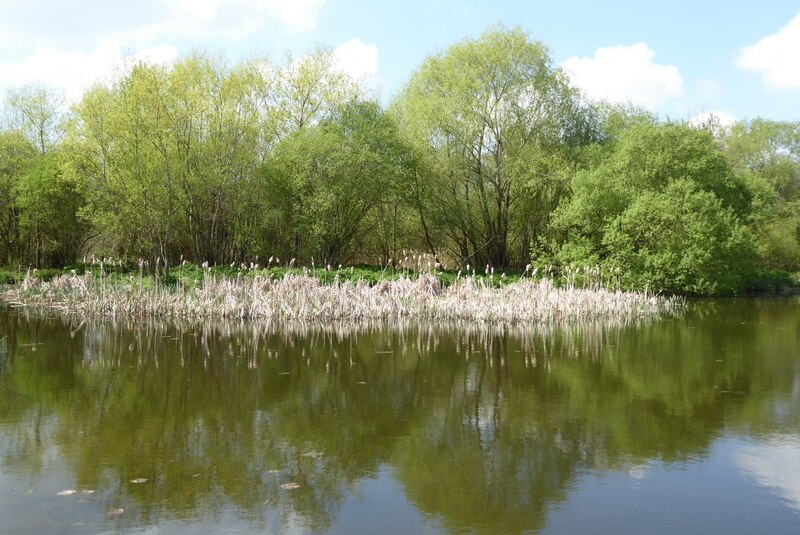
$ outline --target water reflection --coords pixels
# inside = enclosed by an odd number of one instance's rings
[[[742,448],[738,454],[736,460],[738,467],[758,484],[768,488],[779,495],[788,505],[800,512],[800,438],[796,435],[780,435],[770,437],[764,441],[748,445]]]
[[[724,434],[797,437],[800,425],[799,307],[791,301],[725,301],[696,305],[685,317],[655,323],[504,326],[385,324],[276,325],[221,323],[150,324],[83,322],[68,318],[40,318],[3,310],[0,349],[0,477],[18,487],[14,507],[30,516],[45,514],[54,522],[36,531],[120,528],[190,522],[273,531],[321,532],[341,530],[342,511],[367,487],[390,477],[395,483],[385,499],[411,504],[430,531],[520,533],[547,529],[548,510],[568,500],[586,471],[626,473],[632,481],[646,479],[655,461],[666,467],[706,458],[715,440]],[[742,454],[738,467],[796,504],[796,477],[769,462],[798,460],[792,448]],[[397,507],[390,525],[398,532],[419,532],[419,524],[404,524],[409,510]],[[54,493],[66,487],[95,493],[69,502]],[[106,519],[106,512],[123,507],[126,513]]]

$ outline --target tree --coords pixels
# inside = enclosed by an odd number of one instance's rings
[[[588,135],[587,115],[581,105],[578,92],[569,86],[567,78],[561,70],[553,66],[545,46],[518,29],[509,30],[499,27],[488,31],[475,40],[469,39],[452,46],[444,52],[427,58],[411,78],[394,107],[406,134],[416,145],[426,163],[419,168],[426,174],[420,178],[420,211],[425,213],[437,230],[447,236],[447,248],[459,261],[498,266],[524,263],[530,235],[542,232],[542,222],[561,196],[564,159],[551,156],[567,147],[581,144]],[[541,189],[550,190],[550,200],[536,207],[539,213],[529,214],[534,207],[526,197]]]
[[[603,244],[610,252],[605,264],[620,271],[624,286],[636,288],[648,287],[655,290],[676,293],[707,295],[734,293],[743,287],[757,259],[756,243],[748,228],[738,221],[730,208],[723,207],[721,201],[712,193],[700,190],[696,184],[686,180],[680,179],[670,183],[662,192],[647,191],[641,194],[618,216],[608,225]]]
[[[31,264],[37,267],[50,266],[63,266],[74,261],[83,248],[88,231],[87,225],[77,215],[83,203],[83,198],[76,186],[62,177],[61,153],[57,145],[46,146],[44,152],[35,143],[43,138],[25,135],[24,131],[16,129],[0,133],[0,252],[4,265]]]
[[[780,122],[761,119],[757,119],[747,122],[737,122],[729,130],[723,140],[723,146],[735,169],[740,172],[747,171],[754,172],[766,178],[783,200],[792,201],[800,198],[800,122]]]
[[[37,157],[16,185],[15,190],[19,214],[19,226],[27,242],[27,255],[33,262],[36,267],[51,266],[62,267],[75,261],[84,247],[89,230],[88,224],[77,215],[84,202],[83,196],[75,184],[63,178],[60,166],[60,156],[58,151],[52,149],[46,153]]]
[[[573,194],[569,201],[560,206],[554,219],[554,227],[562,233],[556,256],[562,264],[595,265],[623,269],[629,287],[641,288],[648,285],[655,289],[684,293],[722,293],[734,291],[754,265],[754,241],[746,227],[754,217],[753,201],[757,193],[746,180],[734,173],[724,153],[720,151],[709,132],[677,124],[638,124],[624,131],[598,167],[578,173],[573,181]]]
[[[137,64],[130,73],[111,88],[96,86],[87,92],[76,109],[77,120],[70,144],[74,147],[73,169],[76,174],[85,178],[89,204],[85,213],[102,234],[112,241],[113,251],[123,256],[159,257],[168,261],[180,205],[177,198],[180,193],[176,173],[181,164],[175,157],[171,134],[174,96],[169,90],[168,71],[165,67]]]
[[[250,179],[259,159],[259,112],[253,93],[260,85],[259,73],[254,65],[246,63],[229,70],[220,60],[194,54],[169,68],[140,64],[110,89],[98,86],[88,91],[76,109],[77,121],[70,140],[74,174],[85,178],[89,203],[86,214],[100,231],[112,240],[111,247],[122,256],[160,257],[167,264],[183,254],[199,262],[225,260],[233,256],[234,207],[243,183]]]
[[[722,139],[723,146],[735,169],[741,174],[751,176],[753,180],[765,185],[761,210],[762,220],[758,227],[759,240],[762,251],[762,263],[767,267],[794,270],[800,269],[800,122],[778,122],[760,119],[756,119],[749,122],[740,122],[733,125]]]
[[[23,254],[19,223],[20,214],[17,199],[18,185],[36,157],[37,153],[36,148],[18,131],[0,132],[0,241],[3,261],[7,266],[22,259]]]
[[[352,258],[355,253],[353,246],[361,236],[363,223],[367,217],[392,197],[392,193],[401,187],[406,173],[407,153],[394,124],[376,102],[355,100],[345,105],[315,127],[308,127],[284,139],[276,148],[275,153],[265,171],[272,192],[282,194],[276,198],[284,218],[296,233],[291,252],[292,257],[314,257],[326,263],[336,264]]]
[[[54,91],[40,85],[28,85],[10,90],[7,95],[7,101],[8,119],[11,129],[19,131],[33,143],[42,155],[57,144],[63,134],[63,110],[65,103],[63,97]]]
[[[338,69],[333,50],[319,46],[309,54],[298,58],[287,55],[281,64],[274,65],[265,60],[256,62],[255,66],[260,74],[259,84],[254,91],[260,119],[258,123],[261,142],[257,156],[270,167],[275,161],[273,154],[284,143],[298,143],[288,140],[318,126],[324,121],[335,119],[336,114],[349,102],[360,99],[364,92],[360,85]],[[296,206],[292,208],[291,195],[288,183],[261,173],[244,183],[247,193],[238,198],[235,205],[235,241],[245,257],[266,257],[276,255],[286,258],[300,254],[300,232],[295,226]]]
[[[319,124],[324,119],[332,117],[338,107],[355,98],[363,98],[364,92],[360,85],[336,67],[336,59],[331,49],[324,47],[318,47],[309,54],[296,59],[288,54],[281,65],[275,67],[264,62],[261,67],[268,72],[271,81],[264,85],[260,96],[265,114],[264,131],[265,139],[271,145],[300,130]]]

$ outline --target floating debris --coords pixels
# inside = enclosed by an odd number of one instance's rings
[[[136,478],[130,480],[131,483],[138,484],[146,483],[149,480],[145,478]]]
[[[111,517],[119,515],[124,513],[126,511],[122,508],[116,508],[107,512],[107,517]]]
[[[57,495],[62,496],[66,496],[73,495],[77,493],[77,490],[73,489],[66,489],[57,493]]]
[[[302,486],[298,483],[294,482],[288,482],[281,485],[280,486],[281,488],[285,490],[293,490],[298,489]]]

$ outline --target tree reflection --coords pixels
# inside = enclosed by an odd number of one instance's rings
[[[93,489],[110,505],[123,504],[134,513],[120,520],[131,525],[152,524],[163,518],[213,518],[232,506],[248,522],[264,522],[264,511],[274,511],[284,524],[299,523],[316,532],[330,528],[347,497],[358,492],[361,482],[388,466],[414,505],[447,528],[487,533],[519,533],[544,527],[548,508],[566,497],[574,480],[586,470],[626,469],[645,461],[682,462],[704,455],[713,440],[730,428],[767,433],[798,424],[798,307],[765,301],[717,303],[713,314],[701,305],[682,318],[649,324],[545,326],[303,325],[212,323],[159,324],[87,323],[68,318],[44,318],[3,310],[4,339],[0,344],[0,451],[4,467],[35,479],[47,468],[43,460],[57,451],[59,461],[74,474],[76,488]],[[289,481],[301,485],[293,491],[280,487]]]

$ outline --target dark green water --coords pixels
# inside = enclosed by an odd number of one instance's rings
[[[407,325],[373,326],[136,325],[27,317],[3,308],[0,317],[0,533],[93,533],[126,531],[148,533],[585,533],[800,533],[800,300],[746,300],[695,303],[684,317],[647,324],[511,329]]]

